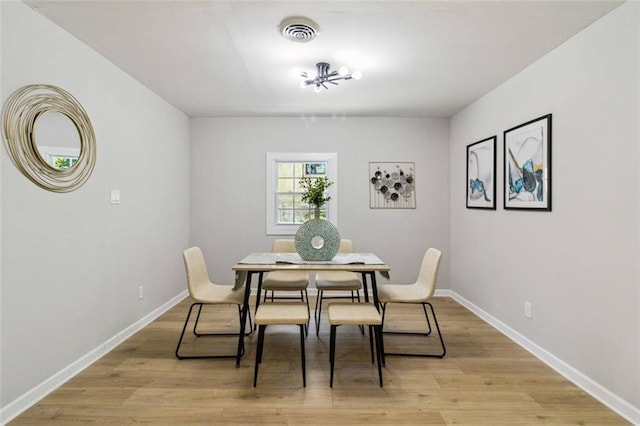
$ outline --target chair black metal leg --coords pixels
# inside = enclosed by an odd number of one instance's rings
[[[427,333],[421,332],[395,331],[383,331],[386,309],[386,303],[382,305],[382,324],[381,328],[383,334],[409,335],[412,336],[421,336],[426,337],[430,335],[432,330],[428,315],[428,311],[426,308],[427,304],[430,308],[439,338],[442,349],[442,353],[438,354],[414,353],[403,353],[383,352],[383,362],[384,360],[384,356],[402,356],[425,357],[432,357],[443,358],[446,354],[446,348],[444,342],[433,306],[430,302],[425,302],[420,304],[422,305],[426,320],[428,329]]]
[[[372,365],[374,362],[374,354],[373,335],[373,326],[371,325],[369,325],[369,335],[370,347],[371,359]]]
[[[196,321],[193,328],[193,334],[198,337],[207,336],[238,336],[238,333],[232,332],[234,333],[205,333],[197,332],[196,328],[200,318],[203,305],[202,303],[195,303],[200,305],[198,311],[196,318]],[[241,321],[242,307],[238,304],[238,309],[239,321]],[[252,324],[251,316],[249,310],[247,312],[250,324]],[[252,332],[250,331],[243,334],[246,336],[250,336]]]
[[[304,324],[300,324],[300,329],[301,351],[301,361],[302,371],[303,383],[303,387],[306,387],[306,367],[305,344],[305,326]]]
[[[446,349],[441,332],[439,328],[439,326],[435,312],[435,311],[431,303],[427,302],[428,305],[430,306],[437,332],[438,332],[439,337],[441,345],[443,350],[441,355],[437,356],[440,358],[444,357],[446,354]]]
[[[382,357],[384,352],[381,346],[382,341],[381,330],[381,326],[374,326],[375,333],[376,347],[376,353],[377,363],[379,378],[380,387],[383,387],[382,368]]]
[[[254,381],[253,386],[256,387],[257,385],[257,381],[259,366],[262,361],[263,348],[264,340],[264,336],[266,325],[260,325],[258,331],[258,341],[256,351],[256,357],[254,373]]]
[[[307,309],[308,313],[307,322],[305,325],[305,332],[308,337],[309,324],[310,322],[310,309],[307,289],[305,288],[301,293],[301,299],[304,303],[306,298]]]
[[[360,325],[358,326],[360,330],[362,335],[364,336],[365,334],[364,325]],[[359,291],[357,291],[357,295],[358,303],[360,303],[360,300]],[[353,290],[352,293],[352,303],[355,303],[353,299]],[[373,363],[373,358],[372,361]]]
[[[319,331],[321,319],[322,309],[323,299],[324,293],[323,291],[319,291],[316,303],[317,307],[316,328],[316,335],[319,336]],[[318,303],[319,300],[319,305]]]
[[[316,336],[319,336],[319,334],[320,318],[318,314],[318,310],[320,305],[319,303],[321,299],[322,295],[322,291],[320,289],[317,294],[315,306],[314,311],[314,318],[316,326]]]
[[[201,304],[195,303],[193,303],[190,307],[179,339],[175,352],[175,354],[178,359],[182,359],[182,358],[179,354],[179,349],[181,345],[185,331],[191,315],[193,308],[196,304],[201,306]]]
[[[422,305],[425,316],[426,321],[428,329],[426,335],[430,335],[432,330],[431,327],[430,320],[429,322],[429,317],[427,312],[426,305],[424,302]]]
[[[247,317],[249,321],[249,331],[243,334],[246,336],[249,336],[253,334],[254,326],[252,322],[252,318],[250,312],[250,307],[248,307],[247,312]],[[242,307],[238,306],[239,321],[242,321]]]
[[[330,386],[332,389],[333,385],[334,371],[335,359],[336,333],[337,325],[331,325],[330,338]]]
[[[229,354],[213,355],[198,355],[188,356],[180,354],[180,349],[186,329],[192,314],[194,307],[198,306],[198,312],[196,316],[196,323],[194,326],[194,333],[197,337],[206,336],[214,337],[217,336],[239,336],[239,333],[196,333],[196,326],[202,309],[203,303],[195,302],[190,306],[178,343],[176,347],[175,354],[178,359],[192,359],[215,358],[234,358],[238,357],[238,353],[233,355]],[[244,356],[244,346],[240,350],[240,357]]]
[[[197,333],[196,329],[198,324],[202,309],[203,306],[200,302],[199,304],[199,308],[197,313],[196,318],[193,329],[193,334],[199,337],[202,334]]]

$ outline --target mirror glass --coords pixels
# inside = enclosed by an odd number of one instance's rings
[[[34,140],[37,145],[39,153],[44,162],[55,169],[60,170],[67,169],[75,165],[79,157],[81,144],[80,135],[72,120],[66,115],[56,111],[50,111],[40,115],[34,123]]]
[[[313,248],[317,249],[321,249],[324,245],[324,239],[320,236],[314,236],[311,240],[311,244]]]

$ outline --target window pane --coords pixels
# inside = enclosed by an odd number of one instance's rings
[[[294,163],[282,162],[278,162],[278,176],[281,177],[293,177],[294,165]]]
[[[294,176],[298,178],[298,179],[303,176],[304,176],[304,163],[299,162],[297,163],[292,163],[292,164],[294,168]]]
[[[285,178],[283,179],[278,179],[278,192],[293,192],[294,188],[294,179],[290,178]]]
[[[278,212],[278,223],[281,224],[293,224],[293,211],[291,210],[283,210],[279,209]]]
[[[276,205],[278,209],[283,209],[287,208],[289,209],[293,209],[293,202],[294,196],[291,194],[278,194],[277,197]]]
[[[308,210],[295,210],[295,223],[300,224],[301,224],[312,218],[313,214]]]

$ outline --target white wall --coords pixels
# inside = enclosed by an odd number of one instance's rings
[[[338,152],[339,161],[339,229],[344,237],[353,239],[357,250],[374,251],[391,265],[394,282],[413,282],[424,249],[433,245],[445,252],[439,287],[450,288],[634,405],[640,406],[640,300],[638,263],[640,259],[639,184],[639,112],[638,3],[625,4],[453,118],[449,135],[449,120],[382,118],[229,118],[189,120],[103,58],[23,4],[2,2],[0,6],[0,92],[3,102],[13,90],[30,83],[54,83],[72,92],[87,110],[96,130],[99,157],[93,176],[80,190],[69,194],[52,194],[35,187],[22,176],[0,149],[0,357],[0,408],[5,406],[184,290],[184,273],[180,253],[188,244],[200,245],[205,251],[212,279],[231,282],[231,265],[251,250],[269,250],[273,236],[265,236],[265,152]],[[497,133],[501,165],[502,130],[549,112],[553,113],[553,213],[504,211],[499,197],[497,212],[465,210],[465,145]],[[412,161],[416,163],[417,210],[371,210],[368,206],[368,161]],[[122,205],[108,205],[109,189],[122,190]],[[533,303],[534,320],[525,320],[521,312],[525,299]],[[137,286],[145,287],[145,299],[137,301]]]
[[[231,266],[251,251],[269,251],[276,236],[267,236],[265,232],[265,169],[267,152],[336,152],[338,156],[338,228],[342,237],[352,239],[356,251],[374,252],[389,264],[393,282],[415,282],[421,258],[429,246],[439,247],[445,252],[439,287],[448,287],[449,192],[448,177],[448,119],[378,118],[291,118],[237,118],[195,119],[191,120],[191,243],[201,247],[207,259],[212,279],[222,282],[232,282]],[[368,165],[370,161],[415,162],[417,209],[369,209],[369,175]]]
[[[640,409],[640,370],[639,189],[639,52],[639,2],[627,2],[452,118],[451,133],[451,287],[456,292],[607,389]],[[503,192],[503,130],[547,113],[553,113],[552,148],[553,212],[504,211],[499,195],[497,212],[465,209],[465,161],[466,145],[494,134],[498,135],[498,194]],[[523,313],[524,300],[533,303],[533,320],[525,319]]]
[[[1,311],[3,303],[3,299],[2,295],[3,291],[3,287],[2,254],[2,246],[1,242],[3,237],[2,228],[2,210],[3,203],[2,190],[1,190],[3,182],[2,171],[4,169],[5,155],[4,149],[0,149],[0,321],[1,319]],[[4,99],[4,91],[2,82],[3,68],[3,64],[1,47],[4,38],[2,32],[2,25],[3,9],[0,4],[0,99]],[[3,407],[2,398],[2,357],[3,350],[2,327],[0,323],[0,407]]]
[[[34,186],[12,164],[3,149],[0,167],[2,236],[1,245],[1,407],[7,405],[185,290],[184,270],[181,252],[188,244],[189,214],[189,119],[99,55],[22,3],[3,1],[0,5],[2,41],[2,102],[14,91],[26,84],[43,83],[58,85],[73,94],[86,109],[95,129],[97,144],[97,163],[93,174],[86,184],[75,192],[64,194],[51,193]],[[109,189],[121,189],[121,205],[109,205]],[[137,300],[139,285],[144,286],[144,299]]]

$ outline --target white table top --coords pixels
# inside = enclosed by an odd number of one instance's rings
[[[231,268],[237,272],[235,288],[239,288],[244,284],[244,280],[247,272],[266,272],[278,270],[319,271],[346,271],[370,273],[378,272],[388,280],[390,268],[380,259],[374,253],[338,253],[331,261],[305,261],[296,253],[283,253],[262,252],[258,253],[251,253]]]

